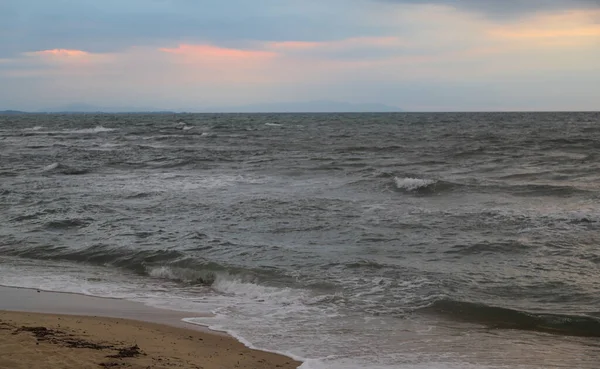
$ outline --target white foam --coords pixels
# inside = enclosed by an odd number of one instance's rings
[[[158,278],[184,282],[189,283],[209,284],[214,280],[215,276],[213,272],[200,269],[178,268],[166,266],[160,266],[158,267],[153,267],[147,268],[148,275],[154,278]]]
[[[286,303],[299,298],[297,292],[289,288],[280,288],[263,286],[255,283],[245,282],[238,278],[227,275],[220,275],[215,280],[212,287],[216,291],[227,294],[243,297],[252,300],[268,300],[271,302],[282,302]]]
[[[33,132],[42,130],[45,128],[42,126],[36,126],[34,127],[22,129],[25,131],[29,131]]]
[[[59,163],[54,163],[49,165],[48,165],[43,168],[42,171],[45,172],[53,170],[59,167]]]
[[[282,124],[272,123],[265,123],[265,126],[270,126],[277,127],[282,126]]]
[[[0,258],[0,284],[21,287],[39,288],[44,290],[79,293],[103,297],[116,297],[142,302],[151,306],[191,312],[189,316],[197,317],[184,319],[188,323],[206,326],[214,330],[230,334],[248,347],[282,354],[302,362],[300,369],[404,369],[482,369],[486,366],[441,363],[439,358],[425,357],[420,353],[412,359],[409,351],[400,350],[404,342],[398,335],[398,327],[392,322],[376,316],[369,320],[327,309],[328,304],[315,304],[316,297],[306,290],[259,285],[225,274],[219,276],[215,281],[212,292],[208,289],[186,291],[173,284],[156,283],[135,275],[124,275],[115,269],[62,263]],[[160,277],[171,277],[177,274],[171,268],[153,268],[153,275]],[[211,311],[215,313],[213,317],[199,317]]]
[[[423,179],[407,177],[403,178],[395,177],[394,180],[397,188],[404,190],[411,191],[417,190],[437,183],[437,181],[428,179]]]
[[[138,175],[134,176],[126,175],[119,177],[114,177],[114,180],[106,190],[111,191],[119,188],[124,191],[134,190],[132,192],[149,192],[180,191],[193,192],[226,189],[241,185],[259,185],[267,183],[270,179],[267,177],[259,177],[244,175],[227,174],[211,175],[205,175],[201,176],[197,175],[189,176],[175,175],[166,173],[143,177]]]
[[[102,133],[116,131],[116,129],[112,128],[108,128],[101,126],[97,126],[93,128],[84,129],[72,130],[67,130],[63,131],[63,133],[74,134],[89,134]]]

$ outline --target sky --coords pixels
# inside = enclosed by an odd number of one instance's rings
[[[196,0],[0,0],[0,109],[36,110],[77,103],[100,106],[199,111],[204,109],[302,101],[328,100],[352,103],[380,103],[416,111],[600,110],[600,0]]]

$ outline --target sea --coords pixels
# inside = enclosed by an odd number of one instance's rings
[[[487,369],[598,368],[600,364],[600,113],[224,114],[37,114],[0,116],[0,284],[131,300],[188,313],[187,322],[230,333],[250,347],[286,354],[303,361],[301,369]]]

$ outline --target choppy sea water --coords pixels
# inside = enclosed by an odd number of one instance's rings
[[[191,313],[188,321],[227,331],[253,347],[285,353],[306,360],[302,368],[407,368],[411,369],[556,368],[598,368],[600,353],[600,113],[457,113],[453,114],[408,114],[38,115],[0,116],[0,284],[128,299]],[[215,318],[193,318],[195,313],[213,311]]]

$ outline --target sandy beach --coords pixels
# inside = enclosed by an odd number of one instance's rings
[[[285,356],[249,349],[232,337],[185,325],[169,324],[169,314],[176,316],[180,313],[148,308],[142,305],[118,300],[97,299],[84,296],[5,288],[0,288],[0,309],[21,304],[28,304],[17,310],[41,310],[45,308],[55,313],[57,306],[52,307],[47,301],[69,300],[103,302],[105,316],[66,315],[69,311],[59,314],[0,310],[0,369],[66,369],[105,368],[202,368],[206,369],[229,368],[296,368],[301,364]],[[109,317],[111,309],[122,305],[131,308],[122,312],[112,310],[112,315],[133,314],[132,306],[147,312],[154,311],[155,317],[162,316],[161,324],[138,320]],[[150,314],[140,314],[140,319],[149,320]],[[37,300],[39,306],[30,305]]]

